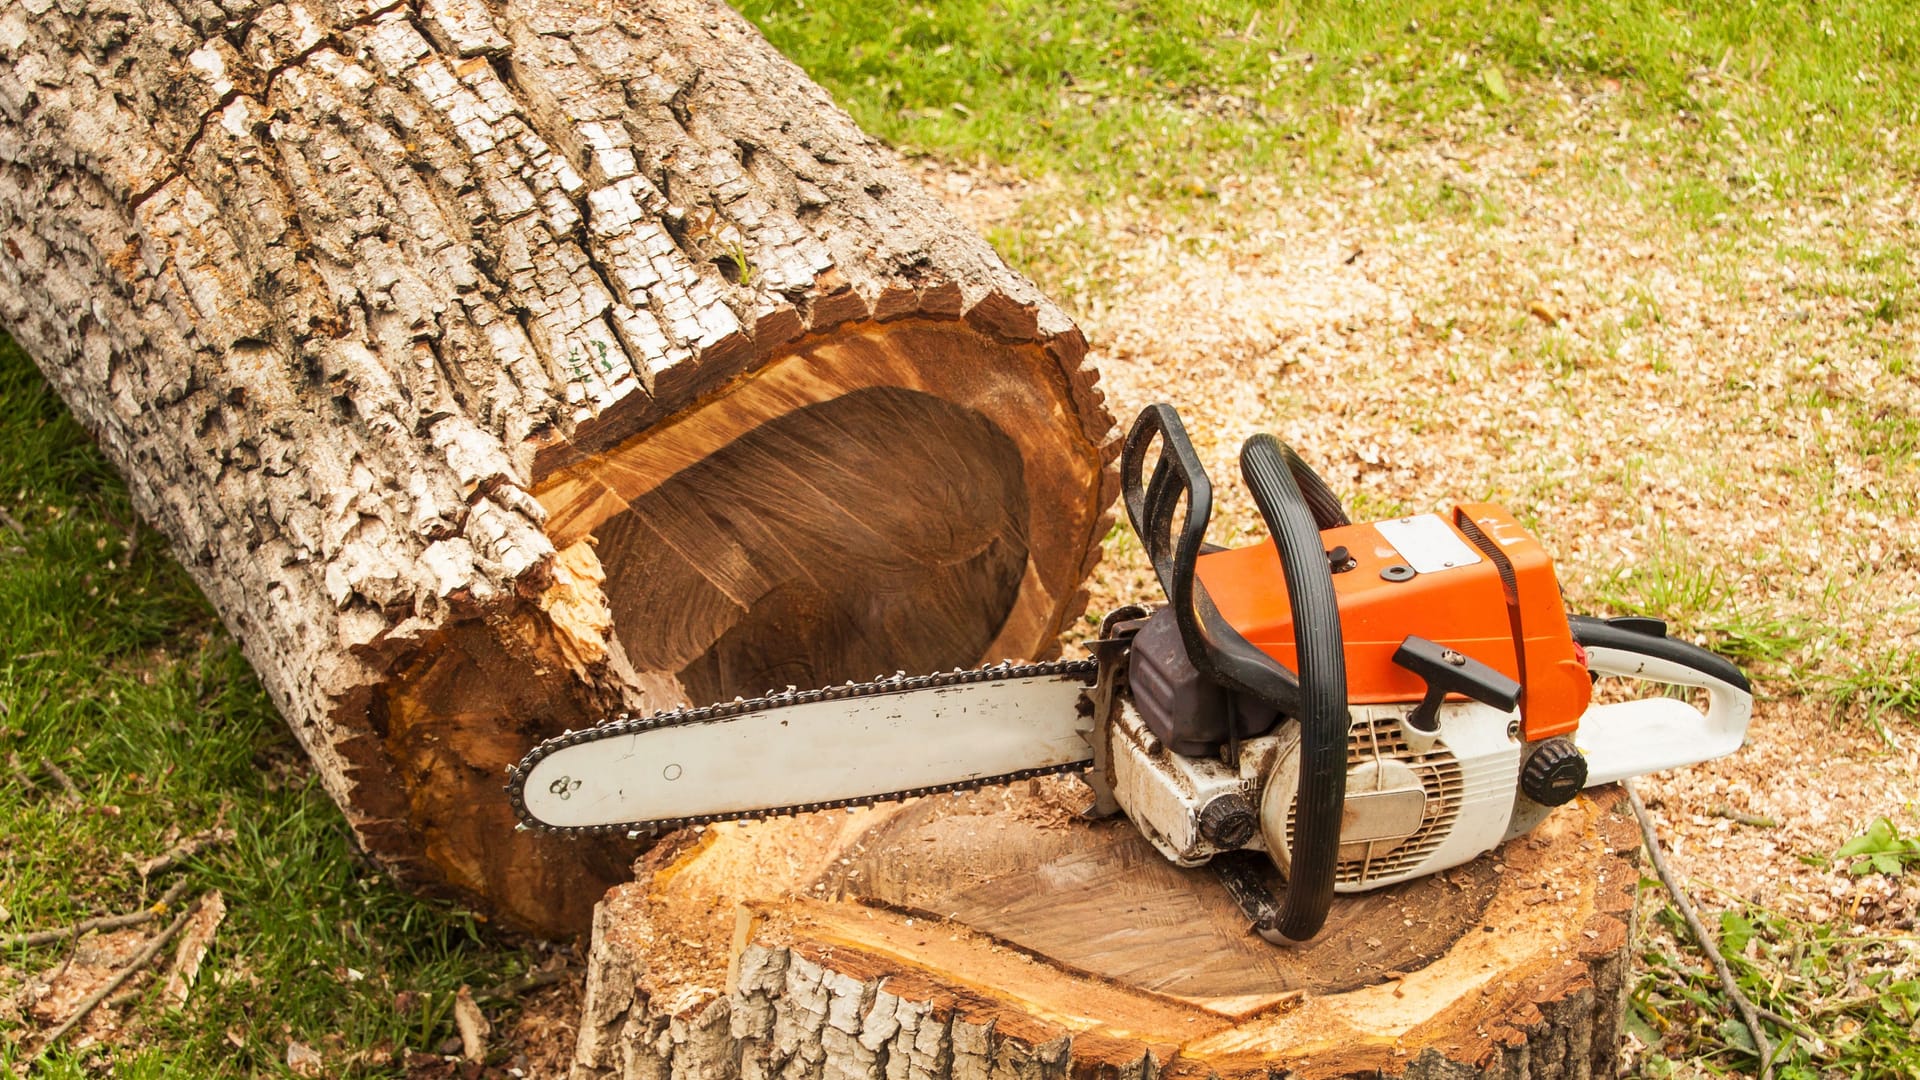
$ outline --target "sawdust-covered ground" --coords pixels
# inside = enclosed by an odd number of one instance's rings
[[[1914,321],[1882,319],[1858,274],[1876,252],[1913,245],[1912,197],[1900,194],[1843,205],[1769,208],[1752,231],[1684,228],[1631,196],[1643,180],[1631,162],[1576,168],[1595,141],[1585,136],[1556,149],[1523,144],[1442,145],[1388,159],[1384,179],[1333,198],[1303,199],[1252,180],[1219,189],[1212,213],[1173,219],[1144,204],[1092,213],[1014,176],[925,166],[927,182],[980,230],[1073,237],[1072,268],[1028,267],[1075,312],[1094,349],[1112,409],[1124,425],[1148,402],[1174,402],[1216,482],[1215,542],[1241,543],[1259,527],[1234,463],[1240,442],[1263,428],[1293,445],[1343,494],[1356,518],[1443,509],[1454,499],[1493,499],[1516,509],[1555,555],[1571,607],[1606,614],[1637,605],[1670,616],[1675,634],[1746,649],[1758,696],[1748,748],[1729,759],[1641,781],[1675,865],[1713,909],[1742,897],[1794,916],[1882,932],[1911,930],[1920,907],[1920,882],[1817,865],[1878,816],[1914,832],[1920,740],[1908,716],[1870,711],[1830,681],[1912,650],[1920,618],[1912,577],[1920,565],[1913,435],[1920,394],[1900,360],[1913,345]],[[1131,537],[1115,536],[1093,584],[1093,613],[1158,592]],[[1418,193],[1433,191],[1473,210],[1422,216]]]

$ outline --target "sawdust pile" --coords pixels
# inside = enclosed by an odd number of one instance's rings
[[[1666,609],[1682,637],[1774,632],[1787,641],[1784,655],[1755,669],[1758,702],[1749,747],[1731,759],[1642,781],[1679,870],[1700,885],[1711,907],[1746,898],[1800,917],[1906,931],[1920,912],[1920,885],[1814,865],[1881,815],[1914,832],[1920,733],[1894,716],[1883,739],[1823,690],[1819,677],[1844,675],[1853,664],[1913,649],[1920,619],[1911,578],[1920,564],[1914,449],[1899,442],[1920,412],[1920,381],[1897,359],[1913,348],[1918,319],[1883,320],[1866,266],[1876,251],[1912,244],[1912,196],[1899,192],[1846,205],[1778,206],[1752,232],[1688,231],[1638,199],[1630,161],[1603,183],[1572,164],[1593,142],[1545,148],[1514,138],[1391,155],[1380,180],[1336,198],[1305,198],[1253,180],[1221,187],[1214,211],[1174,221],[1147,204],[1092,210],[1014,177],[929,171],[930,185],[977,225],[1093,238],[1049,266],[1026,268],[1070,304],[1093,345],[1111,407],[1123,424],[1154,400],[1177,405],[1215,483],[1214,541],[1237,544],[1263,531],[1238,478],[1237,447],[1251,433],[1268,429],[1298,449],[1345,498],[1356,519],[1443,509],[1454,500],[1495,500],[1515,508],[1555,555],[1572,608],[1608,614],[1608,598],[1633,597]],[[1118,537],[1093,582],[1092,613],[1158,595],[1132,538]],[[1478,210],[1421,217],[1418,192],[1447,192]]]

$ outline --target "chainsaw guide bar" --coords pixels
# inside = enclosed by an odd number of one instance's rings
[[[1093,762],[1094,752],[1090,743],[1083,759],[877,793],[734,811],[583,825],[556,825],[540,817],[528,804],[528,781],[539,764],[557,754],[585,745],[671,728],[718,724],[759,713],[817,703],[913,694],[956,687],[1030,679],[1054,679],[1090,688],[1098,665],[1092,659],[1023,664],[1006,661],[990,667],[917,676],[895,675],[889,678],[804,691],[793,690],[705,706],[675,708],[640,717],[623,716],[594,727],[568,732],[538,744],[516,765],[509,767],[508,796],[522,828],[553,834],[579,835],[638,834],[731,820],[757,820],[834,809],[867,806],[928,795],[973,790],[1046,775],[1083,771]]]

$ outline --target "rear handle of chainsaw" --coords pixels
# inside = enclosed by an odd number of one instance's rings
[[[1705,690],[1709,701],[1704,711],[1681,699],[1657,697],[1591,706],[1581,718],[1575,740],[1587,764],[1587,787],[1709,760],[1734,752],[1744,743],[1752,709],[1751,685],[1738,668],[1726,659],[1691,643],[1666,637],[1660,628],[1643,620],[1608,620],[1570,615],[1572,634],[1586,651],[1589,669],[1596,675],[1621,677]]]
[[[1279,945],[1306,941],[1320,931],[1332,902],[1346,775],[1347,708],[1344,652],[1337,602],[1320,534],[1321,520],[1344,522],[1345,513],[1323,483],[1291,450],[1267,434],[1254,436],[1241,449],[1242,473],[1275,542],[1290,599],[1302,669],[1297,676],[1248,641],[1221,616],[1194,575],[1211,510],[1211,485],[1173,407],[1158,403],[1143,410],[1126,439],[1121,462],[1123,493],[1129,516],[1170,602],[1190,659],[1197,671],[1215,684],[1266,702],[1301,723],[1301,766],[1288,888],[1276,916],[1256,927],[1261,936]],[[1299,477],[1303,471],[1322,498],[1313,501],[1303,492]],[[1150,477],[1146,475],[1145,461],[1157,443],[1161,452]],[[1173,528],[1184,503],[1185,516],[1176,538]]]

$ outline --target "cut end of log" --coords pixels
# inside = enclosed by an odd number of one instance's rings
[[[712,828],[649,854],[639,881],[611,890],[597,913],[587,1001],[573,1076],[579,1080],[657,1069],[680,1076],[687,1061],[726,1062],[729,1074],[768,1075],[796,1065],[859,1076],[1287,1075],[1305,1077],[1568,1077],[1612,1074],[1624,1001],[1638,836],[1614,788],[1559,809],[1533,833],[1446,874],[1336,901],[1326,932],[1300,950],[1275,950],[1252,936],[1211,874],[1170,867],[1124,821],[1080,822],[1068,781],[1055,780],[874,810]]]
[[[632,844],[515,832],[499,779],[538,739],[634,711],[990,662],[1052,655],[1060,632],[1086,602],[1078,589],[1106,526],[1107,454],[1074,404],[1079,340],[1007,342],[971,321],[912,315],[784,342],[776,354],[625,440],[559,465],[534,487],[554,551],[532,595],[505,618],[499,605],[440,633],[381,694],[381,739],[410,796],[405,816],[429,862],[459,891],[490,897],[511,922],[555,932],[584,928],[599,892],[625,875]]]
[[[919,319],[851,328],[804,342],[638,436],[552,473],[536,488],[556,547],[590,543],[604,571],[614,639],[635,670],[672,673],[694,703],[794,684],[802,688],[1048,651],[1064,622],[1077,614],[1057,583],[1079,581],[1101,511],[1103,454],[1081,429],[1061,362],[1047,346],[998,342],[965,322]]]

